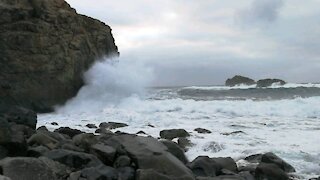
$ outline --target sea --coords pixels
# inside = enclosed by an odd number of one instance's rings
[[[79,91],[78,95],[63,105],[56,107],[56,112],[38,115],[38,126],[45,126],[52,130],[59,127],[67,126],[88,132],[92,132],[96,130],[87,128],[85,124],[94,124],[98,126],[101,122],[120,122],[128,124],[129,126],[113,130],[129,133],[136,133],[141,131],[158,139],[160,130],[181,128],[186,130],[191,134],[190,138],[192,145],[186,153],[187,157],[191,161],[199,155],[204,155],[212,157],[233,157],[240,165],[244,157],[258,153],[273,152],[297,169],[295,175],[298,179],[306,179],[320,176],[320,84],[312,83],[301,84],[291,83],[281,86],[276,84],[266,88],[258,88],[254,86],[243,86],[228,87],[221,85],[165,87],[148,87],[152,79],[153,73],[151,68],[139,63],[128,63],[127,61],[114,63],[108,60],[102,60],[95,64],[84,76],[86,85]],[[195,131],[194,128],[204,128],[210,130],[211,134],[201,134]],[[59,126],[51,125],[51,122],[57,122]]]

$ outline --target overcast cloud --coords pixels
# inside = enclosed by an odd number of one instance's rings
[[[78,12],[98,19],[111,26],[122,57],[126,60],[143,61],[155,69],[155,85],[174,85],[223,84],[226,79],[237,74],[249,76],[255,79],[270,77],[282,78],[290,82],[320,82],[320,0],[314,0],[303,1],[299,0],[189,0],[119,0],[115,1],[87,0],[67,0]]]

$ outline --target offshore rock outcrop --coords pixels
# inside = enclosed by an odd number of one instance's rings
[[[244,85],[253,85],[257,83],[254,80],[247,77],[242,76],[238,75],[234,76],[233,78],[229,79],[226,80],[225,84],[226,86],[230,86],[233,87],[231,86]]]
[[[45,112],[50,111],[53,105],[61,104],[76,94],[83,84],[82,74],[98,59],[105,56],[119,55],[118,50],[111,32],[111,28],[107,25],[99,21],[86,16],[77,14],[75,10],[67,3],[63,0],[0,0],[0,108],[12,105],[17,105],[32,109],[38,112]]]

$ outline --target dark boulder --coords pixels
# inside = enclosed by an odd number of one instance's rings
[[[280,168],[277,165],[269,163],[260,163],[256,169],[255,172],[255,176],[256,180],[263,180],[267,179],[274,180],[289,180],[289,178],[287,174]]]
[[[84,133],[84,132],[81,131],[77,129],[73,129],[68,127],[61,127],[53,131],[61,134],[65,134],[67,135],[71,138],[72,138],[76,135]]]
[[[138,169],[150,169],[157,172],[157,174],[163,174],[174,179],[183,177],[187,179],[193,179],[193,176],[190,170],[179,160],[170,153],[168,152],[168,148],[160,142],[155,139],[151,137],[144,137],[132,135],[118,135],[112,137],[108,139],[108,144],[112,143],[122,147],[127,153],[128,155],[137,166]]]
[[[34,158],[16,157],[14,158],[6,158],[0,161],[0,166],[2,170],[2,174],[12,179],[12,180],[33,179],[31,180],[57,179],[56,175],[55,174],[51,168],[46,165],[42,160]]]
[[[258,81],[257,82],[257,87],[268,87],[273,85],[271,84],[275,84],[284,85],[286,84],[286,82],[280,79],[263,79]]]
[[[225,83],[226,86],[230,86],[243,85],[241,84],[246,85],[253,85],[257,83],[254,80],[247,77],[237,75],[230,79],[227,79]]]
[[[91,154],[92,154],[96,155],[99,159],[107,165],[113,165],[113,163],[115,159],[116,151],[117,150],[112,147],[107,145],[101,144],[95,144],[91,146],[90,150]]]
[[[73,144],[83,149],[88,152],[90,151],[92,145],[97,143],[98,141],[97,137],[94,134],[90,133],[81,133],[83,134],[79,134],[73,137],[72,140]]]
[[[88,167],[96,167],[103,164],[102,163],[96,156],[90,154],[72,151],[68,150],[58,149],[57,150],[53,150],[48,152],[44,154],[44,156],[55,161],[59,162],[72,168],[79,169],[77,170],[82,169]]]
[[[11,178],[4,176],[0,175],[0,180],[11,180]]]
[[[187,165],[193,172],[196,176],[210,177],[214,177],[218,175],[222,168],[219,164],[213,161],[207,156],[199,156]]]
[[[182,148],[181,149],[177,143],[167,140],[162,140],[164,141],[160,141],[169,149],[167,151],[169,152],[177,158],[182,162],[185,164],[187,164],[189,162],[187,158],[184,153],[184,150]]]
[[[276,165],[283,170],[283,171],[288,173],[289,172],[295,172],[295,171],[294,167],[293,167],[282,159],[274,154],[270,152],[269,153],[263,154],[263,156],[261,158],[261,162],[266,163],[271,163]]]
[[[94,124],[88,124],[85,126],[91,129],[96,129],[98,127]]]
[[[79,180],[83,179],[90,180],[117,180],[118,178],[118,174],[117,170],[111,167],[106,166],[102,165],[101,165],[97,167],[92,167],[83,169],[79,175],[80,176],[76,179]]]
[[[39,132],[31,136],[28,140],[29,141],[27,141],[30,146],[36,145],[37,146],[44,146],[50,149],[52,149],[56,148],[59,142],[59,141],[51,137],[46,135],[46,134]]]
[[[42,156],[49,151],[50,151],[50,149],[44,146],[39,146],[35,147],[29,147],[27,153],[28,157],[38,157]]]
[[[98,59],[105,56],[118,55],[118,50],[114,42],[110,27],[102,22],[86,16],[77,14],[75,10],[64,0],[52,0],[48,1],[32,0],[27,0],[11,1],[5,0],[0,3],[0,95],[0,106],[11,105],[17,105],[32,109],[38,112],[46,112],[51,111],[53,106],[57,104],[63,104],[65,101],[74,96],[84,83],[82,78],[85,71]]]
[[[100,134],[106,134],[104,135],[109,134],[115,134],[113,132],[104,128],[99,128],[94,132]]]
[[[130,166],[131,162],[131,161],[130,157],[129,157],[125,155],[122,155],[118,157],[117,158],[115,161],[113,166],[117,168],[123,167]]]
[[[7,120],[8,122],[12,122],[18,124],[28,126],[33,129],[37,128],[36,127],[37,121],[37,114],[33,111],[22,107],[14,106],[10,106],[4,109],[0,109],[0,114],[2,114],[3,118]],[[0,98],[1,100],[1,95]],[[1,4],[0,6],[1,8]],[[0,90],[1,92],[1,88]]]
[[[51,125],[58,126],[58,123],[56,122],[52,122]]]
[[[43,131],[48,131],[47,127],[45,126],[41,126],[37,128],[37,132],[38,130]]]
[[[164,130],[160,131],[160,136],[161,138],[171,140],[175,138],[182,137],[189,137],[190,135],[186,130],[182,129],[167,129],[169,130]]]
[[[239,172],[237,166],[235,162],[232,158],[229,157],[225,158],[220,157],[218,158],[210,158],[207,156],[200,156],[193,160],[190,164],[189,162],[188,166],[193,172],[196,176],[203,176],[214,177],[219,175],[228,174],[229,174],[229,173],[223,173],[223,170],[227,171],[231,174]]]
[[[99,125],[100,128],[111,129],[115,129],[124,127],[128,126],[128,125],[124,123],[112,122],[107,122],[109,123],[104,122]]]
[[[208,134],[213,133],[211,131],[203,128],[197,128],[193,130],[195,131],[202,134]]]
[[[181,174],[180,177],[176,177],[174,178],[170,177],[170,175],[163,174],[156,171],[152,169],[138,169],[136,175],[136,180],[149,180],[153,179],[160,180],[194,180],[194,178],[187,175]]]
[[[255,155],[251,155],[245,158],[244,160],[245,160],[251,163],[260,163],[262,158],[263,154],[253,154]]]
[[[135,178],[136,172],[134,168],[130,167],[122,167],[117,169],[119,178],[121,180],[135,180]]]

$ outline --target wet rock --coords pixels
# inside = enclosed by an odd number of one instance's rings
[[[230,136],[228,135],[242,134],[246,134],[242,131],[233,131],[235,132],[225,133],[220,133],[223,135]]]
[[[143,131],[140,131],[135,134],[142,134],[146,135],[147,134]]]
[[[39,126],[41,127],[37,128],[37,131],[48,131],[47,127],[45,126]]]
[[[28,126],[19,124],[11,123],[10,124],[10,130],[12,133],[21,132],[22,132],[22,133],[26,139],[32,136],[35,132],[36,131]]]
[[[257,82],[257,87],[266,87],[273,86],[271,85],[275,83],[281,85],[285,85],[286,83],[286,82],[280,79],[263,79],[258,81]]]
[[[169,152],[177,158],[182,162],[185,164],[187,164],[189,162],[187,158],[184,153],[184,150],[183,149],[179,147],[179,145],[174,142],[166,140],[162,140],[164,141],[160,141],[169,149],[167,151]]]
[[[122,146],[123,148],[128,154],[136,165],[138,169],[151,169],[161,174],[165,174],[170,177],[177,178],[188,177],[189,179],[193,179],[193,176],[189,169],[179,160],[171,154],[172,153],[167,152],[167,147],[155,139],[151,137],[144,137],[132,135],[117,135],[119,136],[114,136],[109,139],[107,143],[111,143],[118,144],[118,146]]]
[[[91,129],[96,129],[98,127],[94,124],[88,124],[85,126]]]
[[[53,131],[61,134],[65,134],[72,138],[76,135],[84,133],[85,132],[79,131],[81,130],[74,129],[67,127],[61,127]]]
[[[194,175],[198,176],[209,177],[214,177],[218,175],[218,173],[222,168],[220,165],[213,161],[207,156],[199,156],[187,165],[192,171]]]
[[[253,85],[257,83],[254,80],[247,77],[237,75],[230,79],[227,79],[225,83],[226,86],[230,86],[243,85],[241,84],[248,85]]]
[[[51,125],[58,126],[58,123],[56,122],[52,122]]]
[[[95,133],[102,134],[115,134],[113,132],[104,128],[98,128],[95,132]]]
[[[261,162],[266,163],[271,163],[276,165],[280,168],[285,172],[295,172],[295,171],[294,167],[293,167],[282,159],[274,154],[270,152],[265,154],[264,154],[261,159]]]
[[[84,134],[79,134],[73,137],[72,140],[73,144],[74,144],[79,147],[83,149],[87,152],[89,152],[92,145],[97,143],[98,141],[97,137],[94,134],[90,133],[82,133]]]
[[[251,172],[247,171],[242,171],[244,172],[239,172],[239,174],[238,175],[242,177],[246,180],[255,180],[255,179]]]
[[[122,155],[118,157],[115,161],[113,166],[117,168],[122,167],[130,166],[131,162],[131,160],[128,156],[124,155]]]
[[[85,150],[79,147],[74,145],[75,144],[72,144],[71,140],[70,143],[63,143],[60,148],[61,149],[69,150],[72,151],[81,152],[85,152]]]
[[[275,164],[267,163],[260,163],[256,169],[255,172],[255,178],[258,180],[263,180],[268,179],[273,180],[289,180],[289,178],[287,174],[281,169],[276,165]]]
[[[100,128],[111,129],[115,129],[128,126],[128,125],[124,123],[112,122],[107,122],[109,123],[104,122],[99,125]]]
[[[11,136],[10,132],[10,128],[9,124],[7,120],[1,117],[0,118],[0,144],[6,143],[10,141],[10,136]]]
[[[6,110],[3,116],[3,118],[7,120],[8,122],[12,122],[18,124],[28,126],[33,129],[37,128],[36,127],[37,121],[37,115],[34,111],[21,107],[16,106],[12,106]]]
[[[114,168],[103,165],[101,165],[97,167],[92,167],[81,170],[81,173],[79,179],[80,180],[80,178],[84,178],[88,180],[108,180],[117,180],[118,178],[118,172]]]
[[[202,177],[196,179],[198,180],[246,180],[245,178],[238,175],[219,175],[221,176],[211,177]]]
[[[164,130],[160,131],[160,136],[161,138],[171,140],[175,138],[185,137],[189,137],[190,135],[186,130],[182,129],[167,129],[169,130]]]
[[[59,162],[72,168],[79,169],[77,170],[82,169],[88,167],[96,167],[102,164],[102,162],[95,156],[90,154],[72,151],[68,150],[58,149],[57,150],[53,150],[48,152],[44,154],[44,156],[55,161]]]
[[[246,161],[253,163],[260,163],[262,158],[263,154],[253,154],[255,155],[251,155],[245,158]]]
[[[27,153],[29,157],[38,157],[42,156],[49,151],[50,151],[49,148],[48,148],[44,146],[38,146],[36,147],[29,147]]]
[[[135,180],[135,176],[136,172],[135,169],[134,169],[131,167],[122,167],[117,169],[119,177],[118,178],[122,180]]]
[[[176,178],[172,177],[169,175],[162,173],[160,173],[152,169],[138,169],[136,173],[136,180],[152,180],[150,179],[163,180],[194,180],[194,178],[187,175],[182,174],[181,173],[180,178]]]
[[[39,159],[33,158],[20,157],[16,157],[14,158],[6,158],[0,161],[0,166],[2,170],[2,174],[14,180],[30,179],[35,180],[54,179],[58,179],[57,178],[55,174],[50,167],[47,166],[44,162]]]
[[[56,148],[59,141],[51,137],[46,135],[46,134],[39,132],[35,134],[30,137],[27,142],[31,146],[35,145],[39,146],[41,145],[46,147],[50,149],[52,149]]]
[[[92,154],[96,155],[99,159],[107,165],[112,165],[115,159],[116,151],[113,147],[102,144],[95,144],[91,146],[90,150],[91,154]]]
[[[231,171],[235,173],[238,171],[236,164],[232,158],[210,158],[207,156],[200,156],[187,165],[193,172],[196,176],[213,177],[217,176],[222,174],[222,169],[225,169]]]
[[[197,128],[193,130],[195,131],[202,134],[208,134],[213,133],[211,131],[203,128]]]
[[[3,152],[5,152],[7,156],[13,157],[16,156],[25,156],[27,153],[27,144],[24,131],[19,131],[22,129],[16,128],[15,129],[15,124],[11,125],[5,120],[3,118],[2,120],[0,119],[1,126],[0,131],[0,145],[2,148]]]

